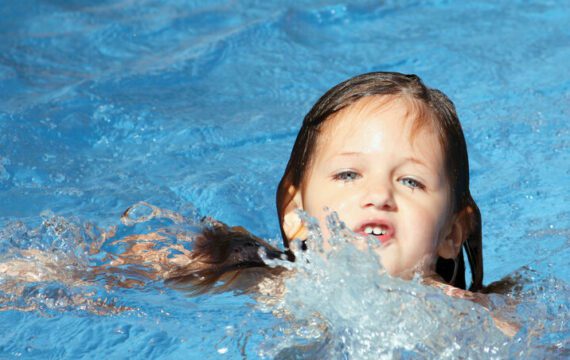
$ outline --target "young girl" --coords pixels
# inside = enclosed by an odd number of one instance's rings
[[[483,272],[480,212],[469,191],[469,167],[465,139],[453,104],[442,92],[426,87],[417,76],[385,72],[375,72],[354,77],[334,87],[321,97],[306,116],[293,148],[291,156],[277,190],[277,207],[285,251],[281,250],[254,236],[241,227],[230,227],[211,219],[203,219],[205,231],[193,239],[192,250],[179,246],[158,245],[157,236],[130,237],[122,240],[130,244],[129,249],[107,263],[86,272],[92,275],[108,274],[109,284],[133,287],[137,282],[122,280],[121,267],[129,264],[144,265],[149,271],[138,271],[139,278],[164,279],[174,285],[189,285],[192,291],[201,292],[234,288],[254,290],[261,279],[283,273],[284,268],[267,266],[260,256],[261,251],[270,259],[296,260],[290,245],[293,241],[301,241],[306,250],[307,230],[299,215],[299,209],[318,220],[327,246],[328,230],[325,217],[333,210],[351,231],[363,237],[374,237],[383,245],[377,249],[384,269],[391,275],[408,279],[418,273],[425,282],[442,288],[451,295],[470,299],[484,304],[485,297],[466,291],[465,266],[462,248],[466,251],[472,275],[470,291],[482,290]],[[17,261],[0,265],[0,273],[18,275],[19,280],[42,281],[26,264]],[[26,256],[46,265],[49,261],[43,255],[32,250]],[[49,281],[62,272],[43,272]],[[128,222],[132,208],[125,212],[123,220]],[[58,266],[53,260],[50,269]]]
[[[328,246],[327,217],[332,210],[357,237],[373,237],[383,245],[377,248],[382,267],[391,275],[407,279],[419,273],[424,283],[443,289],[448,295],[468,299],[488,307],[487,298],[481,293],[483,276],[480,212],[469,191],[469,167],[465,140],[453,103],[440,91],[426,87],[417,76],[385,72],[376,72],[357,76],[334,87],[322,96],[305,117],[277,192],[277,207],[284,246],[283,251],[256,237],[241,227],[231,227],[209,218],[203,218],[203,233],[191,238],[191,250],[181,245],[165,245],[163,235],[156,233],[127,237],[118,241],[129,244],[127,250],[103,264],[83,271],[82,275],[58,271],[62,260],[47,257],[40,251],[26,251],[26,259],[0,264],[0,273],[16,278],[20,288],[23,281],[58,281],[77,284],[78,275],[83,280],[105,277],[109,286],[131,287],[144,284],[141,279],[163,279],[173,286],[182,287],[196,293],[231,290],[257,291],[261,280],[283,274],[285,267],[268,267],[259,254],[264,253],[266,258],[295,261],[295,253],[290,245],[296,240],[302,243],[293,249],[306,250],[307,232],[306,225],[299,215],[300,210],[318,220],[324,239],[324,247]],[[175,214],[158,214],[162,210],[141,202],[152,210],[152,214],[144,218],[167,217],[176,222],[183,221]],[[518,331],[516,326],[496,318],[495,323],[506,334],[512,336]],[[466,251],[472,275],[470,291],[466,291],[465,266],[462,248]],[[99,311],[107,304],[90,303],[91,299],[79,296],[72,300]],[[133,206],[123,214],[123,224],[132,224],[131,216],[138,206]],[[98,251],[96,242],[89,250],[92,254]],[[103,234],[101,242],[115,234]],[[39,276],[36,269],[49,269]],[[42,266],[30,267],[30,260]],[[128,268],[131,264],[144,267]]]
[[[469,168],[465,139],[453,104],[442,92],[426,87],[417,76],[385,72],[375,72],[354,77],[334,87],[321,97],[306,116],[293,148],[292,153],[277,191],[277,206],[285,251],[281,251],[240,228],[231,228],[214,221],[196,242],[191,258],[163,275],[176,284],[187,282],[200,291],[208,289],[219,280],[225,280],[225,286],[232,286],[234,281],[243,281],[255,268],[257,273],[265,269],[274,273],[280,269],[268,269],[259,255],[259,249],[263,248],[269,259],[283,257],[293,262],[296,256],[289,246],[293,240],[301,240],[305,249],[306,229],[298,214],[300,209],[319,221],[326,242],[328,235],[325,216],[333,210],[352,231],[363,236],[375,236],[383,245],[378,250],[383,266],[390,275],[408,278],[417,272],[429,283],[439,286],[450,285],[446,290],[466,289],[464,257],[461,248],[465,249],[471,269],[472,278],[469,290],[481,290],[483,277],[480,212],[469,191]],[[468,298],[472,294],[460,292]]]

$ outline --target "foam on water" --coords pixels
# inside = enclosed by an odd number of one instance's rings
[[[522,355],[543,356],[561,353],[556,351],[567,344],[567,340],[550,344],[553,348],[527,347],[530,343],[539,343],[553,334],[531,332],[545,325],[551,329],[568,321],[568,310],[562,299],[570,293],[567,284],[550,278],[547,292],[557,298],[560,308],[549,314],[542,305],[533,311],[541,310],[542,319],[526,317],[526,312],[538,304],[532,298],[533,290],[519,291],[516,296],[489,295],[489,309],[470,301],[450,297],[438,289],[422,284],[418,276],[410,282],[392,277],[383,271],[373,246],[380,246],[372,240],[363,248],[363,239],[348,230],[333,212],[329,217],[330,250],[323,250],[321,233],[316,221],[305,216],[310,233],[306,251],[297,250],[298,260],[292,265],[279,260],[266,260],[272,266],[288,266],[293,274],[284,281],[284,296],[269,308],[282,316],[294,319],[285,341],[270,342],[272,348],[263,354],[271,357],[322,358],[388,359],[405,357],[495,359]],[[521,325],[521,329],[513,339],[506,335],[496,326],[492,316]],[[523,310],[516,310],[517,305]]]
[[[229,311],[234,300],[240,313],[264,320],[243,326],[239,317],[228,323],[220,335],[217,353],[237,354],[255,331],[259,339],[248,345],[262,358],[350,358],[367,359],[403,357],[472,358],[539,357],[561,355],[568,347],[568,307],[565,301],[570,294],[567,283],[526,268],[513,275],[518,283],[517,288],[506,295],[490,295],[488,309],[470,301],[451,297],[436,288],[424,285],[419,277],[407,281],[392,277],[384,272],[374,248],[382,245],[372,238],[365,239],[349,231],[334,213],[330,213],[328,225],[331,236],[326,247],[316,220],[301,214],[309,229],[305,252],[296,241],[297,260],[293,263],[282,260],[265,260],[269,266],[280,266],[289,269],[280,279],[266,278],[252,295],[257,304],[252,309],[250,296],[242,294],[210,294],[180,302],[171,296],[165,304],[161,299],[161,314],[177,313],[178,306],[199,308],[205,304],[221,302],[217,311]],[[30,229],[18,221],[3,228],[0,238],[3,251],[0,260],[0,310],[34,311],[56,317],[66,313],[147,317],[155,304],[153,292],[171,294],[172,290],[148,276],[153,264],[122,264],[94,272],[95,267],[111,262],[127,249],[129,244],[152,241],[155,247],[176,253],[181,243],[191,251],[192,240],[201,226],[195,211],[186,216],[145,203],[136,203],[123,214],[121,224],[104,231],[91,224],[45,212],[41,226]],[[511,339],[496,327],[493,316],[520,326],[518,333]],[[217,326],[207,317],[194,319],[197,327]],[[274,319],[268,322],[263,314],[270,314]]]

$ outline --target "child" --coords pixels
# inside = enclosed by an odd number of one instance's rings
[[[286,256],[291,262],[296,258],[289,245],[294,239],[306,241],[306,230],[296,211],[302,210],[319,220],[327,244],[326,208],[335,211],[351,230],[360,235],[376,237],[383,245],[378,251],[384,268],[392,275],[407,278],[418,272],[428,281],[465,289],[465,267],[461,247],[465,249],[471,269],[472,278],[470,290],[475,291],[482,289],[483,274],[480,211],[469,193],[469,168],[465,139],[452,102],[440,91],[427,88],[416,75],[382,72],[359,75],[334,87],[321,97],[305,117],[277,192],[277,207],[285,251],[281,251],[239,227],[232,228],[210,219],[202,236],[198,236],[191,252],[181,251],[178,255],[166,256],[168,249],[158,249],[151,243],[133,243],[129,250],[106,266],[134,263],[152,263],[157,276],[175,282],[190,282],[199,290],[206,290],[222,278],[229,284],[247,269],[263,268],[271,272],[258,254],[261,247],[270,259]]]
[[[326,219],[330,211],[335,211],[348,228],[358,235],[375,237],[383,245],[377,249],[383,266],[390,275],[407,278],[419,273],[425,283],[442,289],[448,295],[470,300],[489,308],[487,296],[474,291],[483,291],[483,268],[480,212],[470,193],[468,156],[465,139],[453,103],[439,90],[427,88],[417,76],[383,72],[376,72],[357,76],[334,87],[322,96],[305,117],[277,192],[277,207],[285,251],[281,251],[239,227],[230,228],[216,221],[197,239],[190,262],[167,273],[164,277],[175,283],[190,283],[194,291],[210,290],[220,279],[224,284],[220,289],[234,288],[255,290],[260,279],[281,274],[283,268],[268,268],[259,255],[261,248],[269,259],[284,258],[294,262],[295,255],[289,246],[293,240],[300,240],[306,250],[307,230],[297,211],[302,210],[318,220],[327,247],[328,229]],[[518,330],[518,326],[493,316],[497,328],[512,337]],[[467,254],[472,276],[470,289],[466,292],[465,269],[462,246]]]
[[[289,245],[294,240],[306,240],[306,228],[296,212],[302,210],[319,220],[326,244],[327,233],[325,208],[335,211],[351,230],[364,236],[374,236],[384,245],[378,250],[384,267],[391,275],[407,278],[419,272],[426,281],[438,285],[448,284],[459,289],[466,289],[464,260],[461,248],[467,253],[472,275],[470,291],[482,289],[483,273],[480,211],[469,193],[469,168],[465,139],[452,102],[440,91],[427,88],[417,76],[383,72],[377,72],[357,76],[334,87],[321,97],[306,116],[296,140],[286,170],[277,190],[277,207],[285,249],[284,253],[250,234],[241,228],[231,228],[216,222],[197,240],[189,266],[180,266],[167,274],[167,278],[177,283],[189,282],[199,290],[206,290],[223,277],[229,287],[247,269],[266,267],[258,253],[262,247],[270,259],[285,255],[291,262],[296,258]]]
[[[121,266],[144,265],[149,269],[136,274],[151,279],[163,279],[175,286],[188,286],[192,292],[235,289],[255,291],[261,279],[282,275],[284,267],[268,267],[260,256],[262,251],[268,259],[284,259],[295,262],[295,254],[290,247],[291,242],[300,240],[306,250],[307,230],[298,214],[300,209],[319,221],[326,247],[328,235],[326,218],[330,211],[335,211],[348,228],[362,237],[374,236],[383,246],[377,249],[384,269],[391,275],[406,278],[420,274],[424,282],[442,288],[448,295],[469,299],[486,306],[485,296],[471,291],[482,291],[483,273],[480,212],[469,191],[469,167],[465,140],[453,103],[440,91],[426,87],[417,76],[383,72],[376,72],[357,76],[334,87],[321,97],[306,116],[296,140],[288,163],[277,190],[277,207],[285,251],[278,249],[240,227],[229,227],[210,218],[203,219],[205,231],[193,239],[191,251],[180,245],[163,247],[156,242],[161,236],[131,236],[122,240],[130,244],[127,250],[108,263],[91,270],[91,274],[108,274],[109,284],[119,286],[137,286],[137,281],[123,281]],[[466,252],[472,275],[470,291],[466,291],[465,268],[462,246]],[[517,328],[496,318],[496,325],[507,334],[513,336]],[[18,270],[22,280],[24,274],[31,275],[29,268],[20,266]],[[6,273],[15,267],[5,263],[0,273]],[[122,220],[128,224],[132,208],[126,211]],[[141,203],[150,207],[155,215],[160,209]]]

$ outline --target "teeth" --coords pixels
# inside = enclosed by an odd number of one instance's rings
[[[373,228],[373,234],[376,235],[383,235],[384,233],[383,229],[377,226]]]
[[[364,230],[365,233],[368,234],[372,234],[377,236],[382,235],[383,235],[387,232],[379,226],[371,227],[373,226],[366,226]]]

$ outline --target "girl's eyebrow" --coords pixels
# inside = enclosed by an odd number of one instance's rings
[[[342,152],[333,154],[328,158],[331,160],[337,158],[361,158],[365,153],[357,151],[344,151]]]
[[[404,159],[403,163],[410,162],[429,168],[429,166],[424,162],[419,159],[412,157],[408,157]]]
[[[419,165],[429,170],[433,169],[425,162],[415,157],[405,157],[399,166],[403,166],[407,163],[411,163]],[[357,157],[363,155],[364,153],[356,151],[343,151],[343,152],[333,155],[332,158],[337,157]]]
[[[406,157],[402,163],[412,162],[413,163],[424,166],[425,167],[429,167],[425,162],[417,158],[413,157]],[[350,151],[346,151],[333,155],[336,156],[345,156],[349,157],[354,156],[359,156],[364,154],[362,152]]]

